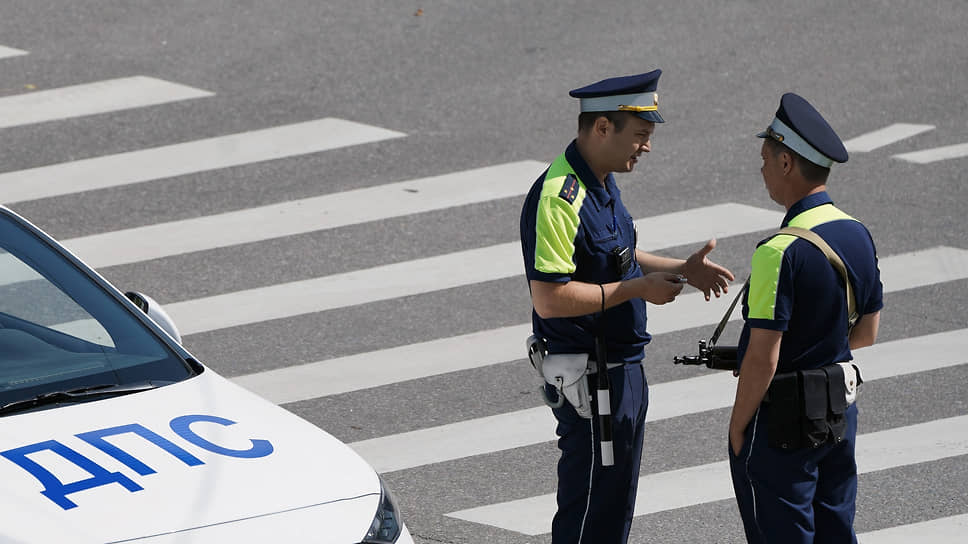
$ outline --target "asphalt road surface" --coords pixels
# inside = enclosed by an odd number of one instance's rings
[[[641,248],[683,258],[713,235],[719,240],[711,257],[745,278],[754,244],[778,227],[783,210],[769,200],[759,174],[759,131],[770,122],[783,92],[795,91],[815,104],[847,143],[851,161],[835,167],[828,187],[837,205],[868,225],[877,243],[886,294],[878,345],[855,353],[868,382],[860,389],[859,494],[856,528],[863,542],[960,542],[968,525],[968,232],[964,170],[968,167],[968,7],[963,1],[753,2],[588,2],[174,1],[7,0],[0,11],[0,200],[60,239],[122,289],[144,291],[165,305],[183,331],[185,346],[209,366],[348,442],[386,476],[418,543],[549,543],[557,454],[552,416],[537,396],[523,349],[531,313],[518,244],[518,215],[532,179],[574,138],[578,104],[566,91],[611,76],[663,69],[659,90],[663,117],[649,155],[619,180],[625,203],[639,223]],[[652,341],[645,361],[652,394],[633,542],[741,542],[743,537],[726,470],[726,426],[734,387],[731,377],[670,362],[710,334],[728,301],[703,302],[693,290],[668,307],[649,307]],[[740,324],[734,320],[720,342],[735,340]]]

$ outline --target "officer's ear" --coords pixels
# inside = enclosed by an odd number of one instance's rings
[[[611,122],[606,116],[602,115],[596,118],[592,129],[595,135],[601,138],[603,138],[607,136],[610,130],[615,130]]]
[[[788,151],[784,150],[779,153],[778,157],[779,164],[781,168],[784,175],[789,175],[793,170],[795,166],[795,159],[792,153]]]

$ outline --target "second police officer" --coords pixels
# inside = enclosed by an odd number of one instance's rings
[[[792,543],[856,543],[853,525],[858,475],[854,458],[857,410],[849,392],[860,383],[852,364],[837,365],[852,359],[851,350],[875,343],[883,297],[874,242],[865,226],[836,207],[825,189],[831,165],[848,160],[843,143],[822,116],[803,98],[790,92],[782,96],[778,112],[761,136],[762,177],[771,198],[787,210],[781,227],[799,227],[820,236],[819,244],[797,235],[779,234],[763,240],[754,252],[749,286],[743,304],[744,327],[739,341],[740,372],[729,429],[729,454],[733,483],[748,542]],[[859,321],[849,330],[849,303],[854,299]],[[825,242],[833,252],[828,258],[820,248]],[[834,268],[839,259],[846,270]]]
[[[599,413],[611,413],[614,465],[603,466],[600,419],[576,411],[570,401],[554,408],[561,454],[558,466],[557,512],[552,523],[552,543],[620,544],[627,541],[633,514],[643,442],[643,429],[648,403],[648,387],[641,362],[651,338],[646,329],[646,301],[661,305],[675,300],[685,281],[709,295],[724,292],[733,275],[726,269],[707,260],[706,255],[716,246],[713,239],[686,260],[656,256],[637,249],[635,228],[612,173],[632,171],[644,153],[649,153],[656,124],[664,121],[658,110],[657,84],[661,70],[641,74],[607,79],[569,92],[581,101],[577,137],[532,186],[523,207],[520,224],[522,249],[533,305],[533,331],[550,359],[560,355],[577,355],[582,375],[589,364],[588,386],[593,390],[600,381],[594,372],[597,335],[606,358],[611,392],[609,407],[593,406]],[[548,386],[547,396],[554,398],[557,391]],[[661,238],[662,233],[649,233],[650,238]]]

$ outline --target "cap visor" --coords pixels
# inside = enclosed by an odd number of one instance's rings
[[[656,123],[663,123],[665,122],[661,115],[656,111],[647,111],[643,112],[636,112],[636,115],[645,120],[650,121]]]

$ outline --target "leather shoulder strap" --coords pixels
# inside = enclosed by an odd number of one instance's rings
[[[839,273],[843,277],[846,288],[846,294],[848,310],[848,331],[853,328],[859,317],[856,306],[856,300],[853,292],[853,288],[845,266],[842,260],[818,234],[811,230],[798,227],[788,227],[779,230],[778,234],[785,234],[795,236],[807,240],[823,252],[826,257],[831,264]]]

